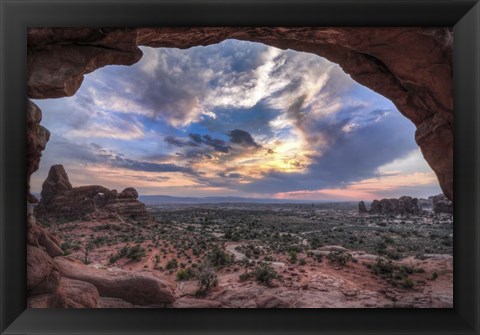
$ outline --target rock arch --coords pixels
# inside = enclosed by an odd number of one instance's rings
[[[247,28],[212,27],[208,28],[29,28],[28,33],[28,97],[38,99],[71,96],[78,90],[85,74],[109,64],[130,65],[141,59],[142,53],[138,46],[188,48],[193,46],[213,44],[230,38],[258,42],[284,49],[288,48],[316,54],[340,65],[354,80],[391,100],[402,114],[412,121],[416,127],[415,139],[428,163],[436,174],[443,192],[449,199],[453,200],[453,34],[452,28],[285,28],[279,27]],[[41,111],[29,100],[27,107],[27,163],[27,179],[37,169],[41,154],[49,137],[48,131],[40,125]]]

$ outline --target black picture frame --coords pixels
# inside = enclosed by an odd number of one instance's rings
[[[479,334],[480,261],[479,196],[480,184],[479,173],[480,125],[479,121],[480,63],[480,4],[473,0],[336,0],[223,1],[207,0],[189,1],[146,1],[122,0],[116,1],[0,0],[1,45],[0,148],[1,159],[0,182],[1,275],[0,280],[0,331],[4,334],[108,334],[112,333],[133,334],[147,333],[168,334],[293,334],[333,333],[358,334],[370,333],[411,334]],[[454,26],[454,80],[455,122],[454,155],[455,159],[454,254],[454,309],[389,309],[237,310],[118,309],[114,310],[78,310],[26,309],[26,193],[26,115],[26,29],[30,26],[286,26]]]

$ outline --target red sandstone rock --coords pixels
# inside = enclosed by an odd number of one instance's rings
[[[97,308],[131,308],[135,307],[134,305],[121,299],[116,298],[104,297],[99,297],[98,301]]]
[[[138,197],[138,193],[134,188],[130,187],[125,189],[119,194],[119,198],[137,199]]]
[[[42,117],[41,110],[34,103],[27,99],[27,176],[27,201],[33,203],[38,201],[30,192],[29,183],[31,174],[37,170],[38,170],[40,159],[48,141],[50,137],[50,132],[40,124]]]
[[[127,188],[119,195],[116,190],[110,190],[102,186],[96,185],[82,186],[73,188],[70,183],[68,176],[62,165],[55,165],[50,168],[49,174],[42,186],[41,200],[35,210],[38,217],[50,217],[83,218],[88,216],[90,218],[107,218],[114,214],[116,214],[127,217],[147,217],[148,215],[144,204],[137,200],[138,194],[134,188]]]
[[[32,290],[46,279],[52,272],[55,264],[52,258],[45,252],[40,249],[40,248],[29,245],[27,245],[27,290]]]
[[[392,214],[397,215],[414,214],[418,214],[421,210],[418,205],[418,199],[407,196],[403,196],[398,199],[390,199],[374,200],[371,205],[370,214]]]
[[[56,291],[55,293],[32,296],[29,296],[27,300],[27,308],[66,308],[68,303],[65,295],[61,292]]]
[[[67,278],[63,277],[61,281],[61,285],[60,287],[63,291],[66,297],[67,304],[67,308],[96,308],[98,302],[99,296],[98,291],[95,286],[87,282]]]
[[[54,98],[73,95],[79,88],[83,80],[83,75],[103,66],[111,64],[128,65],[136,63],[142,57],[142,52],[136,46],[137,35],[135,29],[125,28],[64,28],[60,29],[52,28],[32,28],[28,37],[28,55],[27,59],[28,67],[28,96],[35,99]],[[63,40],[68,43],[55,43]]]
[[[61,278],[61,277],[58,271],[54,270],[48,275],[39,283],[30,290],[29,295],[38,295],[54,293],[58,288],[60,286]]]
[[[166,279],[162,279],[141,273],[122,271],[111,271],[101,270],[86,266],[82,263],[66,257],[56,257],[55,261],[62,276],[88,282],[92,284],[97,288],[100,296],[118,298],[136,305],[171,303],[175,300],[173,284]]]

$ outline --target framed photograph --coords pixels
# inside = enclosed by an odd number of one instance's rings
[[[263,1],[119,1],[2,1],[1,56],[1,301],[0,327],[2,334],[51,333],[248,333],[446,333],[479,334],[479,176],[480,6],[477,1],[339,1]]]

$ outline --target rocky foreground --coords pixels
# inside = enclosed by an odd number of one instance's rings
[[[140,261],[126,260],[117,264],[110,264],[108,257],[112,250],[112,246],[100,248],[90,253],[87,266],[83,261],[84,251],[80,249],[69,256],[62,256],[59,246],[52,235],[48,235],[54,249],[59,250],[57,254],[36,248],[28,247],[28,285],[29,293],[28,306],[35,308],[122,308],[145,307],[200,308],[393,308],[397,307],[436,308],[452,307],[453,285],[453,261],[450,255],[425,255],[421,259],[410,257],[391,263],[391,267],[404,268],[412,274],[395,286],[373,270],[377,270],[378,256],[361,252],[351,252],[341,247],[322,247],[313,255],[299,253],[297,257],[306,261],[292,264],[287,256],[281,256],[270,266],[280,277],[263,282],[252,277],[243,280],[242,275],[255,273],[259,263],[255,261],[245,262],[244,255],[234,251],[238,245],[227,244],[226,248],[235,258],[235,262],[230,266],[215,270],[217,284],[199,297],[201,283],[196,277],[179,281],[177,268],[172,271],[159,271],[167,268],[168,262],[161,262],[160,266],[154,252],[148,252]],[[344,264],[330,261],[329,256],[338,252],[348,252],[354,261]],[[81,222],[84,231],[100,226],[103,222]],[[172,260],[174,256],[174,251],[166,258]],[[380,266],[379,271],[385,270]]]
[[[72,187],[62,165],[52,167],[43,187],[41,200],[36,208],[29,207],[28,226],[27,272],[28,306],[34,308],[121,308],[144,307],[199,308],[394,308],[398,307],[439,308],[453,307],[453,260],[451,254],[451,215],[423,211],[412,198],[405,197],[390,209],[408,208],[416,213],[399,216],[374,213],[357,213],[341,204],[336,207],[320,207],[292,205],[209,205],[190,207],[147,209],[137,199],[137,192],[131,187],[119,193],[100,186]]]

